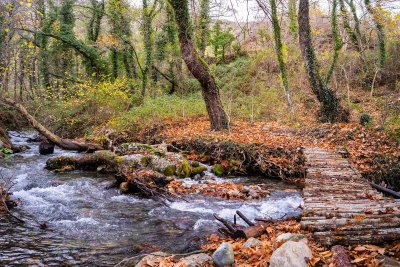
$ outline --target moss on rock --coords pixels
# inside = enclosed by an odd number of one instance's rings
[[[202,174],[205,171],[207,171],[207,167],[205,166],[198,166],[200,167],[196,167],[192,168],[191,172],[191,176],[194,176],[198,174]]]
[[[219,164],[215,164],[212,168],[212,172],[217,176],[222,176],[224,174],[224,170],[223,166]]]
[[[170,165],[168,166],[163,170],[163,174],[167,176],[171,176],[175,175],[176,170],[176,166],[174,165]]]
[[[191,168],[187,160],[184,160],[180,166],[178,167],[177,171],[177,175],[182,178],[190,177],[191,173]]]
[[[46,164],[46,168],[50,170],[54,170],[61,169],[67,166],[76,166],[78,161],[78,158],[74,157],[60,156],[56,156],[58,157],[54,157],[47,160]]]

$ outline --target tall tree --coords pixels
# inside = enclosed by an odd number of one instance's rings
[[[279,23],[277,7],[277,3],[276,0],[269,0],[271,17],[272,24],[274,33],[275,49],[279,67],[281,75],[282,82],[285,94],[287,99],[287,103],[293,118],[295,114],[294,107],[291,96],[290,92],[289,87],[286,64],[283,51],[284,44],[282,40],[281,33],[281,28]],[[257,0],[257,2],[265,14],[268,15],[267,6],[261,0]]]
[[[168,0],[174,10],[175,18],[178,28],[178,35],[180,46],[182,56],[189,70],[200,83],[202,87],[202,91],[212,129],[215,130],[219,130],[228,128],[229,124],[228,118],[224,110],[220,97],[219,91],[214,78],[211,74],[207,65],[204,60],[200,57],[195,49],[192,38],[192,27],[190,21],[188,4],[188,0]]]
[[[309,0],[300,0],[299,5],[298,17],[299,31],[299,39],[300,49],[304,59],[309,82],[312,90],[321,104],[321,120],[331,122],[348,121],[348,111],[343,109],[338,98],[332,90],[322,80],[319,71],[319,69],[312,41],[309,12]]]
[[[129,10],[129,3],[124,0],[109,0],[107,7],[107,13],[109,21],[110,27],[110,34],[114,39],[115,43],[111,49],[111,53],[110,57],[113,68],[113,76],[115,79],[118,75],[118,55],[122,55],[122,57],[126,75],[127,77],[132,79],[137,77],[136,68],[135,62],[133,56],[134,51],[130,44],[130,40],[132,36],[131,25],[131,20],[128,14]]]
[[[298,34],[298,30],[297,13],[297,0],[289,0],[288,5],[289,23],[289,29],[293,37],[297,38]]]
[[[95,0],[90,0],[91,6],[91,16],[89,20],[89,22],[87,26],[87,36],[88,40],[92,42],[96,42],[100,33],[101,26],[101,22],[104,15],[105,4],[104,0],[99,0],[101,1]]]
[[[205,50],[207,46],[207,41],[209,33],[210,15],[210,1],[208,0],[200,0],[200,17],[198,21],[197,34],[197,46],[201,55],[204,56]]]
[[[142,87],[142,96],[145,96],[149,77],[152,75],[153,67],[153,50],[154,44],[153,27],[152,23],[154,18],[157,13],[157,7],[160,1],[156,0],[153,0],[153,2],[150,6],[148,0],[142,0],[142,7],[143,39],[145,56],[144,65]]]
[[[338,29],[337,12],[338,8],[338,4],[337,0],[332,0],[332,4],[331,25],[332,32],[333,46],[333,52],[332,61],[328,71],[324,80],[325,86],[328,86],[328,84],[333,73],[339,56],[339,52],[341,49],[343,45]]]
[[[379,6],[377,7],[373,7],[370,0],[364,0],[364,2],[368,11],[372,17],[376,27],[378,39],[379,51],[379,67],[381,70],[384,66],[384,65],[386,58],[386,50],[385,31],[383,21],[383,17],[381,13],[379,12],[380,10]],[[379,1],[377,1],[377,5],[379,5]]]

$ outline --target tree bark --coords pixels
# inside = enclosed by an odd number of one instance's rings
[[[201,84],[203,97],[205,102],[212,129],[215,130],[227,129],[229,125],[227,116],[224,110],[220,97],[219,91],[214,78],[211,74],[206,63],[198,54],[194,47],[190,22],[188,7],[188,0],[169,0],[175,14],[175,19],[178,26],[178,35],[180,46],[182,56],[189,70],[192,74]]]
[[[339,99],[329,87],[323,83],[319,71],[312,40],[309,15],[309,0],[300,0],[299,5],[298,17],[299,31],[299,42],[301,51],[304,59],[309,81],[313,92],[321,104],[321,120],[324,121],[333,122],[348,121],[348,112],[341,107]]]
[[[103,149],[100,145],[83,143],[61,138],[50,131],[41,124],[31,115],[28,112],[23,105],[20,104],[11,99],[3,98],[2,101],[10,105],[15,107],[21,114],[32,126],[34,128],[48,140],[61,148],[66,150],[93,152],[97,150],[101,150]]]

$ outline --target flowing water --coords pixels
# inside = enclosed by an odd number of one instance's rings
[[[38,143],[29,143],[30,149],[22,153],[13,155],[7,159],[0,162],[0,171],[4,177],[12,176],[15,183],[11,190],[14,198],[20,199],[21,204],[11,212],[27,221],[24,225],[10,218],[0,217],[0,266],[61,266],[112,266],[124,258],[139,253],[139,248],[150,247],[169,252],[181,252],[187,250],[197,236],[201,237],[216,230],[218,225],[211,215],[216,212],[222,217],[232,220],[233,215],[238,208],[251,219],[258,217],[280,218],[285,215],[290,216],[298,215],[300,211],[298,207],[302,202],[299,191],[292,186],[276,180],[262,179],[263,185],[273,192],[267,199],[255,201],[229,201],[201,196],[188,197],[189,202],[179,201],[171,203],[167,206],[152,200],[142,199],[132,195],[120,195],[117,189],[109,189],[108,186],[113,183],[114,177],[91,172],[78,171],[69,173],[58,174],[45,170],[45,162],[50,156],[38,155]],[[24,132],[10,132],[12,143],[23,146],[34,133]],[[259,183],[261,179],[237,178],[232,181],[250,184]],[[56,149],[55,155],[75,154]],[[48,229],[40,229],[39,224],[47,224]],[[188,183],[194,182],[189,179],[184,180]]]

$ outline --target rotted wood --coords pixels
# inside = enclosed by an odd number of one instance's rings
[[[319,148],[304,149],[307,160],[307,174],[303,191],[304,201],[301,223],[302,228],[313,232],[315,237],[322,245],[369,243],[377,243],[394,241],[400,239],[400,203],[394,199],[386,197],[376,190],[377,189],[389,195],[396,196],[386,188],[372,185],[361,177],[359,173],[353,169],[348,161],[335,154]]]
[[[255,224],[248,219],[242,212],[238,211],[237,210],[237,215],[245,221],[248,226],[249,227],[247,227],[240,225],[234,223],[234,224],[231,223],[227,220],[221,217],[217,214],[214,214],[214,218],[220,222],[226,227],[224,228],[219,228],[219,232],[227,236],[231,237],[235,239],[240,238],[245,238],[247,239],[251,237],[258,237],[265,233],[266,229],[266,223],[264,222],[259,223]]]

